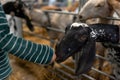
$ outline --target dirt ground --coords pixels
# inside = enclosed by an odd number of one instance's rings
[[[52,73],[48,70],[53,70],[55,69],[50,67],[46,68],[42,65],[35,64],[30,62],[24,61],[20,59],[17,58],[17,57],[10,55],[10,59],[11,65],[13,69],[13,71],[10,77],[10,80],[62,80],[54,73]],[[50,45],[50,42],[44,39],[38,38],[29,34],[25,33],[23,33],[25,39],[35,42],[35,43],[44,44]],[[30,33],[34,33],[42,35],[48,38],[49,38],[47,34],[45,29],[39,27],[35,27],[35,31],[34,32],[30,32],[26,26],[24,26],[23,29],[25,31],[29,31]],[[97,80],[109,80],[109,78],[98,73],[92,70],[88,73],[88,74],[92,76]],[[110,67],[109,63],[105,62],[104,65],[106,65],[102,68],[102,72],[103,71],[107,73],[110,74],[111,70],[111,65]],[[70,60],[66,61],[65,63],[63,63],[72,67],[74,67],[74,64],[70,63]],[[95,61],[95,65],[94,65],[97,69],[98,67],[98,61]],[[64,70],[66,70],[62,67],[57,65],[55,66],[58,67]],[[88,79],[87,79],[83,77],[82,80],[90,80]],[[69,79],[67,80],[71,80],[73,79]],[[69,72],[68,69],[67,72]],[[64,77],[64,74],[63,75]]]

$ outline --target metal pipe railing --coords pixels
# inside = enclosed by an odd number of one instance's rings
[[[108,74],[97,69],[93,67],[91,69],[97,72],[110,78],[114,80],[116,80],[115,77],[112,76]]]
[[[62,73],[70,78],[74,80],[75,77],[71,75],[71,74],[66,72],[63,70],[59,68],[55,68],[56,70]]]
[[[60,11],[48,10],[43,10],[43,12],[54,13],[63,14],[74,15],[78,15],[78,13],[65,11]],[[113,20],[120,20],[120,18],[114,17],[103,17],[105,18],[101,17],[93,17],[96,18],[100,18]]]
[[[78,15],[74,12],[62,11],[49,10],[43,10],[43,12],[54,13],[63,14],[76,15]]]
[[[60,65],[67,69],[73,73],[76,71],[70,67],[66,65],[61,63],[62,64],[58,64]],[[96,80],[90,76],[86,74],[83,74],[81,75],[89,79],[90,80]],[[79,77],[77,76],[73,76],[75,79]]]

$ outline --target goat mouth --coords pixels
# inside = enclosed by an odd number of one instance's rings
[[[56,61],[58,63],[60,63],[64,61],[64,59],[57,58]]]
[[[65,60],[63,60],[59,58],[57,58],[56,61],[58,63],[60,63],[64,61]]]
[[[64,56],[61,56],[57,55],[56,60],[57,63],[60,63],[66,60],[71,56],[72,56],[76,53],[82,50],[81,49],[80,47],[79,49],[71,51],[72,52],[67,53],[66,52]],[[60,54],[64,53],[63,51],[62,53],[58,53]],[[56,53],[57,53],[57,52],[56,51]]]
[[[68,59],[71,55],[66,55],[62,57],[57,56],[59,57],[56,58],[56,62],[59,63],[60,63]]]
[[[56,62],[59,63],[60,63],[66,60],[68,57],[64,57],[62,58],[56,58]]]

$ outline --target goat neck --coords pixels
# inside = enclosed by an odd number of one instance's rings
[[[90,24],[91,31],[92,29],[91,33],[91,37],[94,37],[95,38],[97,42],[105,42],[109,43],[107,42],[114,43],[118,43],[119,41],[119,26],[118,25],[106,24],[92,24],[91,26]]]

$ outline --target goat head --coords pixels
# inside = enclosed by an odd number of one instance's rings
[[[80,54],[79,60],[77,61],[76,65],[76,69],[75,73],[78,75],[88,71],[91,67],[94,61],[95,55],[95,39],[94,39],[91,37],[90,36],[91,29],[87,27],[89,26],[88,25],[84,23],[72,23],[74,24],[70,25],[67,27],[66,28],[65,34],[61,41],[57,44],[56,49],[56,53],[57,57],[56,61],[59,62],[57,63],[65,61],[68,57],[75,55],[75,53],[80,52],[79,54]]]

